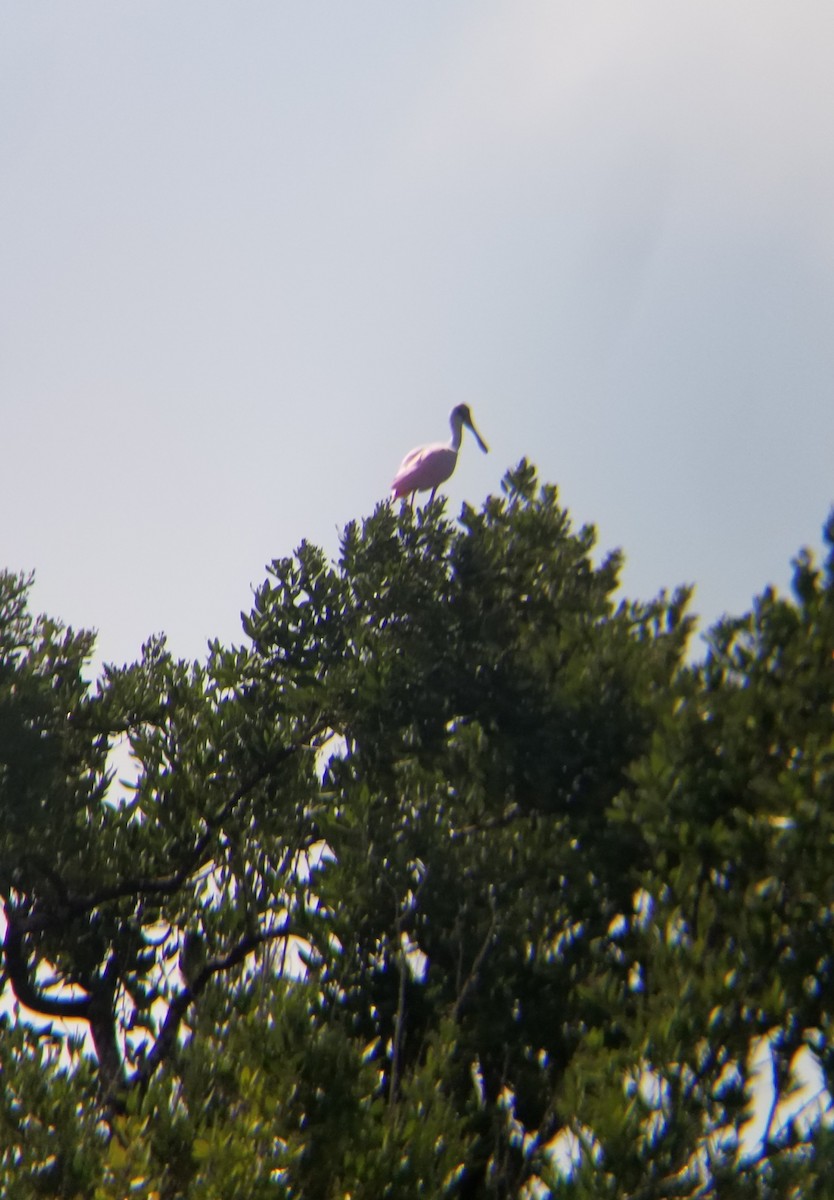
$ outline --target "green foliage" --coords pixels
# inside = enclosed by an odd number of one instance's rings
[[[93,688],[85,676],[93,639],[28,613],[28,579],[0,575],[0,891],[4,906],[3,978],[10,1010],[1,1034],[0,1190],[15,1196],[210,1198],[611,1197],[823,1195],[831,1136],[809,1108],[796,1112],[796,1067],[803,1053],[830,1088],[834,688],[834,550],[820,570],[806,553],[797,560],[793,600],[766,591],[748,615],[713,629],[705,662],[687,666],[687,591],[639,604],[618,598],[619,556],[594,561],[594,530],[574,530],[555,493],[523,462],[483,506],[448,521],[441,500],[417,510],[382,505],[365,523],[347,526],[337,564],[309,544],[273,564],[244,621],[245,647],[211,646],[205,665],[176,662],[157,638],[129,668],[107,667]],[[136,778],[121,786],[113,776],[113,747],[130,754]],[[67,1042],[65,1020],[89,1038]]]

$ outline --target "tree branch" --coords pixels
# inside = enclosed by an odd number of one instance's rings
[[[455,841],[479,833],[487,832],[496,829],[503,828],[512,824],[520,818],[529,819],[536,814],[529,811],[523,811],[518,804],[512,803],[502,814],[486,818],[480,822],[461,827],[450,832],[450,840]]]
[[[182,989],[169,1005],[166,1017],[152,1047],[128,1082],[132,1086],[144,1086],[171,1051],[186,1013],[191,1004],[205,988],[214,975],[237,965],[259,946],[287,935],[286,928],[246,935],[225,955],[209,960],[197,973],[191,983]]]
[[[497,922],[495,898],[492,886],[490,886],[489,897],[491,916],[490,924],[483,942],[476,956],[470,971],[455,1001],[451,1015],[453,1020],[457,1020],[463,1005],[469,993],[474,986],[479,972],[493,939]]]
[[[115,1100],[125,1081],[124,1064],[116,1033],[114,1002],[119,980],[118,960],[114,954],[96,982],[90,997],[87,1017],[99,1065],[100,1075],[99,1083],[101,1091],[109,1100]]]
[[[65,911],[72,916],[81,916],[104,904],[134,895],[161,896],[178,892],[190,875],[210,861],[204,857],[212,842],[218,826],[229,817],[250,792],[267,778],[274,768],[282,764],[298,750],[295,743],[278,751],[248,780],[237,788],[211,821],[206,821],[206,830],[190,848],[182,847],[180,852],[186,854],[184,861],[176,870],[165,876],[151,877],[133,876],[101,888],[84,896],[67,896],[64,902]],[[25,919],[25,932],[38,932],[54,926],[60,919],[49,913],[36,913]]]
[[[388,1102],[391,1106],[396,1099],[398,1083],[400,1054],[405,1016],[406,988],[406,973],[408,969],[405,952],[401,943],[397,955],[399,971],[398,1000],[392,1044],[392,1055]]]
[[[6,903],[5,912],[7,925],[3,945],[6,967],[15,997],[21,1004],[43,1016],[60,1018],[89,1020],[91,996],[63,998],[46,996],[43,992],[31,979],[29,967],[29,957],[26,951],[23,931],[16,920],[14,910]]]

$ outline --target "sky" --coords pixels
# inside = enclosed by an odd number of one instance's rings
[[[497,491],[504,473],[526,455],[580,524],[596,524],[601,551],[624,549],[624,593],[640,599],[691,582],[702,630],[724,613],[742,613],[769,582],[785,590],[797,549],[816,546],[834,498],[834,73],[834,8],[828,1],[616,0],[463,0],[291,2],[0,0],[0,567],[36,572],[33,605],[75,627],[96,628],[102,661],[133,661],[148,635],[165,631],[175,655],[203,658],[209,638],[241,642],[240,618],[269,563],[309,539],[336,556],[340,530],[384,499],[401,458],[414,444],[447,439],[449,409],[468,402],[491,454],[466,440],[446,491],[451,515]]]

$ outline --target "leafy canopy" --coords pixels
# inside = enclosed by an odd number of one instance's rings
[[[594,562],[594,530],[574,530],[555,493],[523,462],[478,512],[466,506],[455,524],[439,501],[417,510],[385,506],[345,531],[336,565],[310,544],[273,563],[245,621],[242,647],[210,646],[205,664],[176,662],[161,638],[148,641],[138,662],[85,678],[94,638],[28,611],[29,579],[0,575],[0,893],[4,904],[0,1119],[1,1189],[13,1196],[156,1197],[610,1196],[614,1197],[823,1195],[832,1141],[818,1107],[829,1103],[834,725],[834,519],[823,569],[804,553],[797,559],[792,600],[767,590],[747,615],[714,628],[703,663],[687,665],[687,590],[643,604],[618,599],[619,555]],[[798,1067],[816,1086],[816,1108],[797,1095]],[[126,785],[114,777],[114,747],[136,775]]]

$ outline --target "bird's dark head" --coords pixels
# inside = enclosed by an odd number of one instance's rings
[[[450,420],[453,430],[464,425],[470,429],[475,437],[481,449],[484,453],[488,452],[488,447],[476,429],[469,406],[465,404],[459,404],[451,411]]]

